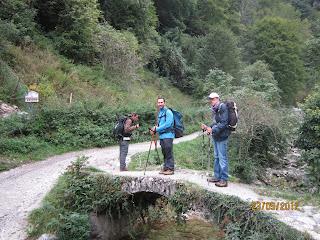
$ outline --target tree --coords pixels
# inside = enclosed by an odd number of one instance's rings
[[[172,42],[165,38],[162,38],[160,49],[160,57],[156,60],[155,64],[158,70],[160,75],[164,76],[169,78],[173,85],[186,92],[190,93],[194,88],[194,83],[192,80],[193,73],[193,69],[187,64],[185,59],[182,54],[181,49]]]
[[[109,25],[105,24],[100,26],[99,31],[96,38],[96,42],[100,56],[101,61],[105,69],[115,72],[124,74],[125,78],[134,76],[138,68],[142,66],[140,57],[138,53],[139,51],[139,45],[137,40],[133,33],[125,31],[116,30]],[[128,84],[131,81],[127,81]]]
[[[289,21],[281,18],[267,17],[256,23],[252,32],[252,37],[254,44],[252,51],[254,61],[261,60],[266,62],[270,66],[270,70],[274,73],[275,78],[278,82],[278,86],[282,91],[282,102],[288,104],[294,104],[296,101],[298,89],[304,86],[305,72],[301,57],[302,44],[303,36],[300,31],[300,24],[295,21]]]
[[[117,30],[127,30],[133,32],[136,36],[140,42],[148,38],[149,32],[155,30],[158,23],[158,19],[156,13],[155,7],[153,1],[149,0],[100,0],[100,4],[106,21]]]
[[[159,24],[158,28],[161,33],[165,33],[170,29],[178,28],[182,32],[186,30],[187,26],[186,26],[195,12],[196,8],[196,0],[178,0],[174,1],[170,0],[155,0],[156,11],[159,18]]]
[[[318,38],[313,38],[306,42],[306,45],[304,54],[304,58],[306,67],[319,71],[320,71],[320,37]]]
[[[55,40],[54,43],[61,53],[73,59],[78,62],[93,63],[96,55],[93,39],[97,31],[98,21],[100,14],[96,0],[57,0],[51,1],[41,0],[37,0],[34,5],[38,10],[38,19],[39,23],[48,34],[51,37]]]
[[[229,1],[223,0],[197,0],[196,10],[190,21],[188,33],[195,35],[204,35],[208,33],[213,26],[223,25],[227,25],[228,16],[226,13],[229,6]]]
[[[198,88],[197,92],[199,96],[207,96],[210,92],[214,91],[219,93],[221,96],[225,96],[226,97],[230,95],[233,89],[233,83],[234,79],[231,75],[226,73],[219,69],[211,69],[208,74]]]
[[[273,105],[279,105],[280,101],[280,90],[278,87],[277,81],[274,78],[273,72],[269,70],[269,66],[262,61],[258,61],[253,64],[248,66],[243,70],[241,72],[241,78],[240,83],[242,87],[245,87],[259,93],[262,96],[269,102]]]
[[[200,77],[204,77],[208,74],[210,69],[218,68],[232,75],[236,75],[238,71],[240,63],[239,56],[240,56],[240,52],[237,46],[237,42],[235,37],[230,30],[223,27],[218,27],[211,30],[209,34],[202,38],[202,48],[198,52],[196,61],[195,65]]]
[[[315,37],[320,37],[320,11],[318,11],[314,10],[312,14],[309,18],[310,24],[311,22],[311,27],[312,35]]]
[[[140,51],[141,51],[146,63],[158,57],[159,53],[158,42],[160,41],[158,32],[156,30],[158,23],[158,19],[156,14],[156,10],[154,4],[152,0],[100,0],[100,4],[103,11],[104,17],[107,22],[113,27],[118,30],[125,30],[134,33],[139,42],[141,46]]]
[[[22,0],[0,0],[0,35],[4,36],[8,40],[18,44],[28,40],[34,36],[36,32],[36,25],[34,21],[35,13],[35,9],[28,5],[27,5],[26,1]]]

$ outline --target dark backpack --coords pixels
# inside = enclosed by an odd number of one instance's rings
[[[118,118],[113,129],[113,133],[114,137],[120,139],[122,136],[123,138],[124,133],[124,129],[125,121],[126,121],[128,117],[124,116],[122,116]]]
[[[175,137],[175,138],[179,138],[183,136],[184,128],[183,119],[182,121],[183,115],[181,113],[171,108],[167,108],[170,109],[172,111],[173,115],[174,123],[173,130]],[[165,115],[165,121],[166,119],[166,113]],[[172,129],[169,130],[172,131]]]
[[[231,131],[235,131],[237,126],[238,120],[238,110],[234,101],[229,100],[222,102],[227,106],[228,112],[228,129]]]

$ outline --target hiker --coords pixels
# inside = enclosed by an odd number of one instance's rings
[[[119,139],[120,153],[119,160],[120,158],[120,171],[128,171],[128,170],[126,166],[126,159],[128,152],[130,138],[132,134],[133,133],[131,132],[140,127],[138,123],[137,125],[136,123],[139,119],[139,115],[138,114],[133,112],[129,116],[125,121],[124,123],[123,134]]]
[[[158,97],[157,101],[158,115],[157,119],[158,125],[150,129],[150,134],[154,134],[159,133],[160,144],[163,156],[164,156],[164,162],[163,167],[159,173],[159,174],[170,175],[174,174],[174,165],[173,148],[174,130],[173,126],[174,124],[174,120],[172,111],[166,107],[165,99],[162,97]]]
[[[212,112],[213,123],[209,127],[204,124],[201,124],[201,129],[207,132],[207,134],[212,135],[213,142],[214,148],[214,175],[212,178],[208,178],[208,182],[215,183],[216,186],[221,187],[227,187],[228,183],[228,156],[227,152],[228,138],[231,133],[228,127],[228,111],[227,107],[225,103],[220,102],[220,98],[218,94],[213,91],[208,97],[211,106]]]

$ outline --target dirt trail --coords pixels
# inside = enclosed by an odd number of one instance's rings
[[[79,156],[85,155],[89,157],[89,164],[110,173],[135,176],[141,176],[144,172],[119,172],[118,153],[118,145],[101,149],[92,149],[76,152],[67,153],[62,155],[51,157],[44,161],[34,163],[25,165],[0,174],[0,240],[22,240],[26,238],[27,215],[34,209],[40,206],[41,201],[48,191],[51,189],[58,178],[65,170],[68,165]],[[228,188],[220,188],[216,187],[212,184],[208,185],[204,174],[196,171],[184,170],[177,170],[173,176],[163,176],[167,177],[189,181],[197,184],[211,191],[219,192],[225,194],[237,196],[246,201],[258,200],[268,201],[271,199],[260,196],[251,190],[250,186],[244,184],[234,183],[230,183]],[[316,239],[320,239],[320,217],[318,221],[312,217],[318,214],[314,208],[307,208],[303,211],[279,211],[275,212],[276,217],[300,230],[309,232]],[[129,158],[134,154],[139,152],[148,151],[150,142],[130,144],[128,156]],[[175,143],[191,140],[199,136],[199,133],[195,133],[179,139],[175,139]],[[147,171],[146,176],[159,176],[156,171]]]
[[[0,173],[0,240],[20,240],[26,238],[27,216],[32,210],[40,206],[41,201],[48,191],[51,189],[58,178],[65,170],[68,165],[79,156],[85,155],[89,157],[89,164],[100,169],[108,171],[117,172],[119,164],[118,161],[118,146],[113,146],[100,149],[91,149],[77,152],[73,152],[51,157],[46,160],[39,162],[24,165],[8,171]],[[128,156],[129,157],[138,152],[148,151],[150,142],[130,144]],[[176,143],[193,139],[197,137],[199,133],[195,133],[179,139],[174,140]]]

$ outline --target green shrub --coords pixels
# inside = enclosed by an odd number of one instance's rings
[[[90,229],[89,218],[88,214],[81,214],[74,212],[72,212],[61,216],[61,222],[57,231],[57,235],[58,239],[65,240],[87,240],[89,237]]]
[[[1,84],[0,93],[0,100],[7,102],[14,103],[18,104],[16,103],[23,104],[22,99],[24,99],[24,96],[27,91],[27,87],[23,84],[14,72],[11,67],[10,67],[3,61],[2,61],[0,57],[0,86]]]
[[[306,162],[308,165],[307,172],[308,170],[308,178],[310,187],[315,187],[318,192],[320,192],[320,149],[316,148],[309,150],[303,152],[302,156],[302,160]]]
[[[232,160],[237,162],[234,174],[238,175],[247,180],[253,180],[253,177],[265,173],[266,167],[271,167],[279,164],[282,156],[286,153],[288,144],[284,134],[280,126],[282,112],[269,107],[271,106],[260,96],[251,91],[245,90],[236,92],[233,96],[237,104],[239,111],[239,121],[237,131],[230,137],[230,148],[233,153]],[[245,174],[250,174],[247,176],[243,175]]]
[[[304,120],[300,129],[300,135],[298,140],[297,141],[297,145],[302,148],[308,150],[315,148],[319,148],[320,144],[320,129],[319,125],[320,119],[320,92],[318,91],[317,91],[313,94],[309,95],[305,102],[302,106],[302,108],[305,114],[304,119]]]
[[[47,147],[48,143],[45,142],[34,136],[26,136],[28,137],[18,138],[0,138],[0,150],[1,154],[7,154],[9,155],[13,153],[16,154],[28,154],[36,151],[37,150],[42,149]]]
[[[128,85],[132,81],[129,81],[136,72],[142,65],[141,57],[139,55],[139,49],[140,47],[136,38],[131,32],[127,31],[118,31],[106,24],[99,27],[99,31],[96,37],[96,42],[98,50],[100,54],[100,58],[103,65],[107,72],[115,72],[120,73],[124,75],[125,82],[121,83],[124,85]]]

